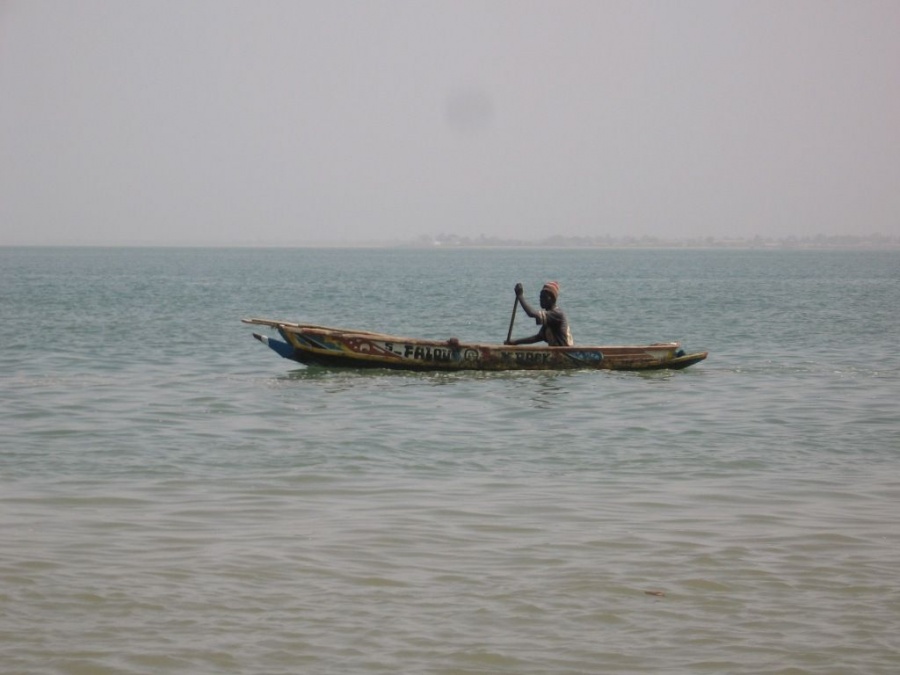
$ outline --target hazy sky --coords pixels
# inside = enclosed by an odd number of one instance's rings
[[[900,236],[900,1],[615,1],[284,1],[0,0],[0,244],[189,244],[374,242],[446,233],[536,239],[551,235],[715,237],[877,233]]]

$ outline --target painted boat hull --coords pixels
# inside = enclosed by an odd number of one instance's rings
[[[275,328],[282,340],[254,333],[254,337],[268,346],[282,357],[310,366],[349,368],[380,368],[419,371],[446,371],[469,370],[492,371],[519,370],[572,370],[581,369],[614,370],[682,369],[704,360],[708,352],[685,354],[676,342],[629,346],[589,346],[555,347],[532,345],[511,346],[496,344],[463,343],[455,338],[443,341],[408,338],[377,333],[263,319],[243,319],[244,323]]]

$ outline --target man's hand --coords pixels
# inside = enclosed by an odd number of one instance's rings
[[[521,297],[522,296],[524,292],[524,288],[522,284],[523,283],[517,283],[514,290],[517,297]]]

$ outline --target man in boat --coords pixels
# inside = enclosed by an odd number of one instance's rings
[[[511,345],[530,344],[544,341],[551,346],[573,346],[573,341],[567,318],[564,312],[557,304],[560,289],[557,281],[551,281],[544,284],[540,294],[540,310],[533,309],[524,298],[524,289],[521,283],[516,283],[515,290],[518,301],[526,313],[536,321],[541,327],[535,335],[515,340],[507,340],[504,344]]]

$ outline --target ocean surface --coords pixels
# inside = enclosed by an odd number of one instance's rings
[[[4,248],[0,261],[0,673],[14,674],[537,674],[614,673],[895,675],[900,662],[900,251],[236,249]],[[533,302],[545,280],[557,279],[577,344],[609,344],[680,340],[687,351],[709,350],[709,360],[681,372],[415,374],[308,369],[281,358],[254,340],[242,317],[280,318],[425,337],[501,342],[507,334],[517,280]],[[536,327],[519,311],[514,334],[529,335]]]

